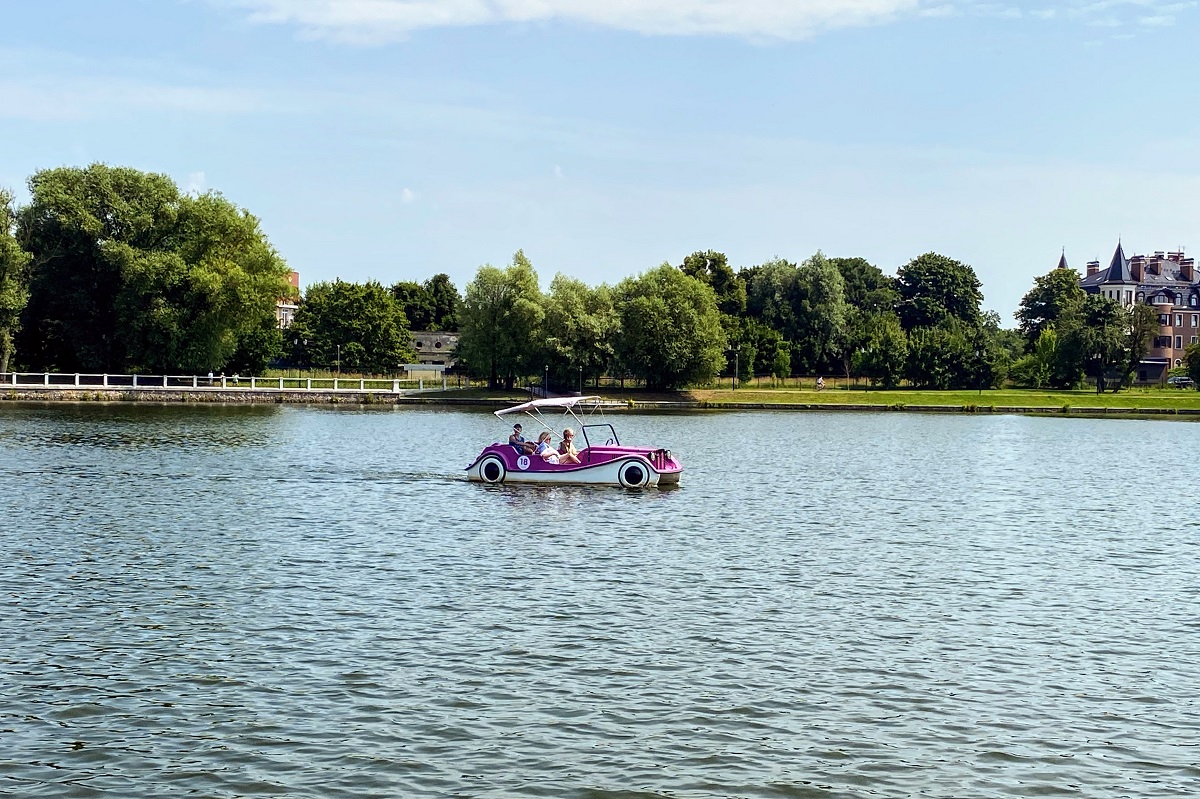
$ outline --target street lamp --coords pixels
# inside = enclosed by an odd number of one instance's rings
[[[543,396],[548,398],[549,394],[549,390],[548,373],[549,368],[548,365],[545,365],[544,369]]]
[[[736,348],[733,348],[729,351],[733,353],[735,362],[733,385],[733,390],[736,391],[738,382],[739,364],[740,347]]]
[[[582,366],[578,367],[579,371],[579,393],[582,397],[583,390],[582,392]]]
[[[340,376],[340,344],[336,344],[336,351],[337,352],[336,359],[336,373],[339,378]]]
[[[981,346],[977,345],[975,353],[977,361],[978,389],[979,396],[982,394],[983,370],[983,350]]]

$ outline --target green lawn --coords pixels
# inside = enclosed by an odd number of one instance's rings
[[[638,402],[695,402],[718,405],[867,405],[892,408],[930,406],[976,409],[1041,408],[1058,411],[1067,406],[1071,409],[1108,408],[1143,410],[1179,410],[1200,411],[1200,392],[1193,390],[1136,388],[1098,395],[1092,390],[1035,390],[1031,389],[959,390],[944,391],[905,389],[888,391],[864,388],[831,388],[821,391],[810,388],[748,388],[735,390],[727,388],[698,389],[669,393],[615,388],[589,389],[587,393],[601,395],[608,399]],[[480,388],[425,395],[429,398],[488,400],[516,404],[530,399],[526,392],[490,391]]]
[[[937,391],[910,389],[892,391],[848,388],[823,390],[799,389],[696,390],[685,393],[693,399],[714,403],[817,404],[856,404],[885,406],[934,406],[1061,409],[1065,406],[1075,409],[1090,408],[1108,408],[1200,410],[1200,392],[1192,390],[1164,389],[1131,389],[1097,395],[1094,390],[1062,390],[1004,389],[978,391],[970,390]]]

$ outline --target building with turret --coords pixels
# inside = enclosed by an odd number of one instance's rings
[[[1127,307],[1141,302],[1153,306],[1158,314],[1159,329],[1149,353],[1139,366],[1136,379],[1140,384],[1165,382],[1167,369],[1183,365],[1186,347],[1200,341],[1200,277],[1197,273],[1194,258],[1187,258],[1182,250],[1127,257],[1120,242],[1109,265],[1102,269],[1099,261],[1089,262],[1080,284],[1085,292],[1107,297]],[[1066,267],[1065,252],[1058,266]]]

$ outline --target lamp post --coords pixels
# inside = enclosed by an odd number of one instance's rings
[[[549,366],[545,364],[544,371],[543,396],[548,398],[549,394],[549,389],[548,374]]]
[[[732,390],[736,391],[738,382],[739,364],[740,347],[732,348],[727,352],[732,352],[734,355],[734,372]]]
[[[340,344],[336,344],[336,373],[339,378],[340,376]]]
[[[978,394],[982,395],[983,369],[983,350],[981,346],[977,345],[975,353],[977,361],[977,374]]]
[[[583,390],[582,392],[582,366],[578,366],[579,374],[579,393],[582,397]]]

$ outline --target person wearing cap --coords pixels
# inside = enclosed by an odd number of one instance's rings
[[[513,432],[508,439],[508,443],[513,446],[519,454],[531,454],[535,446],[532,442],[527,442],[522,433],[522,424],[516,423],[513,428]]]

